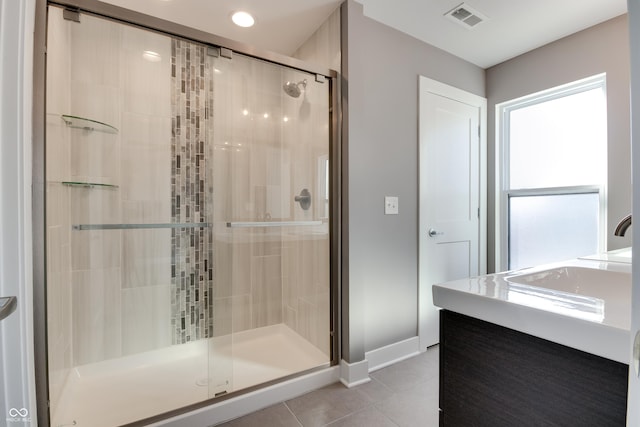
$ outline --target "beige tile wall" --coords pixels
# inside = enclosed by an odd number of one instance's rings
[[[59,58],[55,62],[49,61],[47,71],[50,78],[58,84],[47,86],[47,153],[49,160],[46,171],[47,184],[46,193],[48,204],[46,213],[47,227],[47,275],[48,297],[47,309],[48,339],[48,356],[51,410],[55,412],[58,408],[60,393],[70,370],[73,366],[72,353],[72,321],[71,312],[72,290],[69,229],[71,225],[70,220],[68,187],[61,186],[60,181],[66,179],[66,172],[69,168],[69,145],[68,130],[59,116],[68,110],[70,105],[69,86],[68,30],[63,26],[48,26],[48,53],[50,58]],[[53,9],[49,12],[54,18],[61,14],[57,9]]]
[[[314,33],[307,41],[300,46],[293,56],[308,62],[314,63],[339,72],[341,71],[341,47],[340,12],[341,8],[338,6],[334,12],[329,17]]]
[[[284,323],[329,355],[329,248],[327,223],[317,227],[249,228],[228,229],[225,222],[279,220],[289,221],[318,220],[325,216],[323,193],[325,175],[323,159],[328,158],[328,85],[315,82],[315,77],[265,63],[256,63],[235,55],[233,61],[218,59],[216,66],[221,72],[215,83],[214,129],[217,141],[214,168],[216,188],[215,218],[216,222],[216,310],[229,305],[228,318],[220,320],[234,332]],[[307,78],[306,92],[297,99],[286,96],[281,86],[287,81],[297,82]],[[293,199],[304,187],[312,191],[312,208],[306,212]],[[226,98],[222,94],[242,94]]]
[[[74,366],[170,345],[170,233],[165,230],[109,231],[72,231],[71,224],[169,222],[171,217],[170,192],[170,95],[168,86],[170,43],[165,37],[83,15],[83,24],[62,20],[59,8],[51,7],[48,44],[47,127],[47,221],[49,364],[53,407],[69,370]],[[239,54],[233,60],[217,59],[215,98],[225,103],[216,105],[214,134],[215,208],[215,332],[217,336],[283,322],[329,354],[329,250],[327,226],[295,229],[227,229],[225,221],[261,221],[269,214],[273,220],[302,220],[323,218],[321,160],[328,155],[327,89],[310,76],[258,61],[243,60]],[[321,49],[329,66],[336,69],[336,52],[319,45],[335,39],[339,18],[334,14],[311,42],[300,49],[303,57]],[[109,123],[121,131],[115,135],[66,128],[59,115],[78,115]],[[283,95],[282,84],[288,80],[297,81],[307,78],[307,92],[297,100]],[[60,182],[69,180],[115,184],[117,189],[64,187]],[[307,187],[314,197],[311,211],[302,211],[292,197]],[[142,60],[141,51],[156,50],[163,60],[154,63]]]
[[[63,20],[59,8],[50,9],[47,102],[47,189],[49,353],[53,405],[71,367],[169,345],[170,230],[96,231],[72,231],[71,224],[139,223],[170,222],[170,100],[168,83],[170,43],[168,38],[84,15],[79,24]],[[76,115],[107,123],[119,129],[117,134],[67,128],[61,118],[62,114]],[[116,189],[72,187],[61,185],[64,180],[118,185]],[[155,50],[163,59],[159,62],[148,62],[141,57],[144,50]]]

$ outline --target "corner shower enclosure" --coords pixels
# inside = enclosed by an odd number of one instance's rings
[[[323,77],[219,48],[52,5],[48,9],[46,108],[46,201],[48,373],[51,426],[103,426],[127,424],[328,364],[332,361],[329,215],[330,84]]]

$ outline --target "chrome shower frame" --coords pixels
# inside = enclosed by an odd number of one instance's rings
[[[341,76],[334,70],[324,68],[281,54],[261,50],[249,45],[144,14],[94,0],[36,0],[33,69],[33,150],[32,154],[33,258],[34,343],[37,405],[37,422],[39,426],[50,426],[47,339],[46,239],[45,218],[45,194],[46,184],[45,163],[46,113],[45,109],[46,93],[46,50],[47,12],[49,4],[63,7],[75,12],[90,14],[156,32],[219,48],[227,52],[231,51],[315,75],[317,81],[326,81],[330,86],[329,92],[330,136],[329,146],[330,168],[330,238],[330,276],[331,298],[330,328],[331,338],[331,366],[337,365],[341,357],[341,347],[342,325],[340,319],[341,308],[343,228],[343,212],[341,202],[344,183],[342,177],[347,166],[343,165]],[[155,422],[205,407],[226,397],[220,397],[201,402],[164,414],[147,419],[141,422]],[[263,386],[257,386],[233,394],[226,398],[250,392]],[[299,91],[299,85],[306,86],[306,80],[294,84]]]

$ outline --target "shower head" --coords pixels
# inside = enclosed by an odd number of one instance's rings
[[[286,93],[290,96],[296,98],[298,98],[303,90],[305,89],[307,84],[307,80],[305,79],[297,83],[289,81],[283,85],[283,88]],[[302,89],[299,87],[302,86]]]

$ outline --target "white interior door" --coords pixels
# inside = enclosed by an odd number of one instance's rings
[[[476,96],[425,78],[420,76],[420,122],[419,140],[420,162],[419,271],[420,320],[419,336],[421,349],[439,343],[439,326],[438,309],[432,304],[432,284],[474,276],[485,272],[483,228],[485,206],[484,199],[483,135],[486,100]]]

